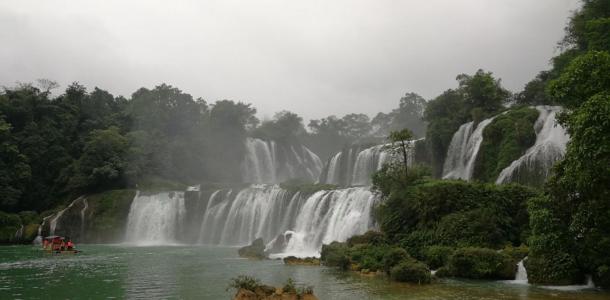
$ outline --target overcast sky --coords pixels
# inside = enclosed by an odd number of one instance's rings
[[[12,86],[17,82],[32,82],[39,78],[58,80],[63,90],[70,82],[77,81],[91,89],[97,86],[114,94],[128,96],[139,87],[152,87],[165,81],[196,97],[202,97],[210,102],[221,99],[230,99],[253,103],[263,118],[283,109],[294,111],[307,119],[358,112],[371,115],[397,107],[398,101],[405,92],[415,92],[429,99],[456,85],[455,76],[461,73],[473,74],[479,67],[493,72],[509,90],[517,91],[541,70],[548,68],[549,59],[557,53],[557,43],[561,38],[570,13],[580,5],[576,0],[439,0],[430,1],[364,0],[186,1],[100,1],[1,0],[0,5],[0,85]]]

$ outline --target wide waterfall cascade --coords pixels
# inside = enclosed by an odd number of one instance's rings
[[[279,235],[290,236],[285,250],[294,253],[318,253],[323,242],[329,243],[335,240],[343,241],[352,235],[364,233],[373,226],[371,211],[376,198],[367,188],[355,188],[319,191],[308,197],[302,196],[300,192],[291,192],[276,185],[253,185],[240,191],[228,190],[215,191],[209,198],[202,222],[199,243],[206,244],[233,245],[247,245],[259,237],[268,243],[274,241]]]
[[[277,183],[285,181],[289,179],[298,178],[313,180],[317,179],[322,169],[323,165],[319,157],[303,145],[279,145],[274,141],[265,141],[261,139],[253,138],[247,138],[245,144],[246,150],[246,154],[242,163],[243,181],[249,183]]]
[[[178,242],[176,236],[180,229],[181,222],[186,214],[184,196],[184,192],[165,192],[154,194],[146,195],[138,191],[129,210],[126,232],[125,242],[138,245],[155,245],[170,244]]]
[[[323,243],[327,244],[336,241],[342,242],[354,235],[362,234],[374,226],[371,211],[377,199],[368,188],[360,187],[329,191],[319,191],[308,198],[299,210],[296,219],[296,224],[291,233],[291,237],[284,252],[283,256],[291,255],[300,256],[319,256],[319,252]]]
[[[477,155],[481,144],[483,140],[483,132],[486,126],[490,124],[495,117],[482,120],[473,130],[474,125],[473,121],[461,125],[456,133],[452,137],[443,168],[443,179],[459,179],[470,180],[472,176]]]
[[[236,245],[243,245],[248,244],[258,237],[266,241],[273,239],[276,235],[288,229],[290,225],[291,210],[295,207],[299,197],[290,195],[287,190],[282,189],[277,185],[253,185],[235,193],[231,190],[214,192],[210,197],[202,222],[199,242],[205,244]]]
[[[507,167],[501,171],[496,181],[497,184],[505,183],[519,180],[520,175],[526,173],[535,174],[531,176],[543,178],[547,178],[550,171],[554,163],[563,157],[569,137],[564,128],[556,122],[556,114],[561,111],[561,107],[555,106],[537,106],[535,107],[539,112],[539,116],[534,126],[536,134],[536,140],[533,146],[526,150],[525,154],[513,162]]]

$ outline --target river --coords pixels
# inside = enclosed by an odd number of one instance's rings
[[[310,266],[287,266],[278,260],[257,261],[238,258],[236,248],[199,246],[138,247],[121,245],[80,245],[82,252],[76,255],[56,255],[44,254],[37,248],[30,246],[0,246],[0,299],[198,299],[230,299],[233,292],[225,290],[231,277],[243,274],[257,277],[263,282],[279,286],[290,276],[299,284],[313,285],[315,294],[321,299],[546,299],[610,299],[610,293],[591,290],[570,292],[550,290],[531,286],[488,281],[443,280],[437,283],[422,286],[392,282],[382,277],[374,277],[342,272],[331,268]]]

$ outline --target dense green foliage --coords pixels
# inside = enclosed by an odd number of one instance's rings
[[[500,80],[493,77],[491,72],[486,72],[479,70],[473,75],[460,74],[456,78],[459,84],[458,88],[448,90],[427,104],[424,114],[425,120],[429,122],[426,133],[426,140],[431,156],[432,167],[435,175],[440,175],[445,158],[452,136],[463,123],[470,121],[478,122],[497,113],[503,109],[503,104],[508,101],[510,93],[501,86]]]
[[[610,2],[601,0],[585,0],[583,8],[575,13],[568,26],[564,46],[568,49],[554,59],[553,75],[547,85],[547,93],[552,100],[566,108],[559,119],[571,137],[564,160],[555,165],[555,173],[545,188],[545,194],[530,201],[529,206],[532,235],[529,240],[530,255],[527,261],[528,273],[531,282],[547,284],[566,284],[583,283],[585,274],[592,274],[595,284],[606,287],[610,286],[610,211],[610,128],[610,63],[608,27],[610,15]]]
[[[132,186],[151,177],[187,182],[214,181],[223,180],[239,174],[239,165],[243,152],[243,140],[251,123],[256,125],[255,111],[250,105],[223,100],[211,106],[201,99],[195,99],[176,88],[163,84],[151,90],[142,88],[135,92],[129,100],[122,97],[115,97],[97,87],[90,93],[82,86],[75,83],[68,87],[63,94],[53,98],[48,90],[43,91],[31,85],[22,85],[15,88],[6,88],[0,94],[0,182],[2,197],[0,209],[8,211],[33,210],[42,211],[82,194],[108,189]]]
[[[525,153],[525,151],[535,143],[536,137],[534,126],[538,116],[538,111],[529,107],[522,107],[509,110],[504,114],[499,115],[483,130],[483,139],[478,152],[473,173],[473,178],[485,182],[494,182],[502,170]]]
[[[377,208],[377,217],[382,230],[391,239],[399,242],[409,253],[422,260],[426,258],[427,247],[431,246],[500,248],[507,244],[519,245],[524,242],[529,232],[526,201],[537,194],[535,190],[517,185],[508,185],[496,186],[491,184],[471,183],[460,181],[442,181],[426,179],[420,179],[407,186],[396,185],[384,186],[375,181],[376,187],[381,191],[384,202]],[[377,173],[376,178],[384,178]]]
[[[480,248],[462,248],[456,250],[449,258],[447,264],[442,272],[443,276],[453,276],[476,279],[514,279],[517,268],[515,260],[510,256],[502,252],[490,249]]]

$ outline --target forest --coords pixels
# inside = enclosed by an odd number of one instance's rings
[[[191,95],[169,84],[135,90],[129,97],[116,96],[98,87],[91,89],[75,82],[61,92],[54,81],[46,79],[4,88],[0,93],[0,241],[9,241],[20,224],[38,223],[47,212],[64,206],[77,197],[106,191],[154,186],[184,187],[201,183],[241,182],[241,162],[245,152],[244,140],[250,137],[292,145],[305,145],[325,162],[346,147],[387,143],[389,136],[407,128],[411,139],[426,138],[415,143],[418,163],[413,166],[398,163],[387,165],[373,175],[373,188],[383,199],[373,212],[381,230],[326,245],[322,248],[321,259],[325,265],[387,272],[395,280],[426,283],[431,281],[430,269],[438,270],[437,276],[453,276],[478,279],[510,279],[517,263],[525,257],[530,282],[541,284],[581,284],[589,274],[598,286],[610,288],[610,119],[610,1],[584,0],[582,9],[574,12],[559,44],[560,53],[552,59],[550,69],[542,71],[518,92],[510,92],[491,71],[478,70],[456,76],[456,85],[432,99],[426,99],[411,91],[400,97],[396,108],[388,112],[379,112],[372,118],[365,114],[355,113],[312,120],[307,123],[296,112],[280,111],[270,120],[259,120],[253,104],[230,100],[208,101]],[[534,124],[539,116],[534,105],[554,105],[563,107],[558,119],[570,137],[564,158],[555,164],[548,181],[529,184],[493,184],[500,172],[532,146],[536,139]],[[486,128],[471,181],[441,179],[450,141],[463,123],[477,123],[497,115]]]

